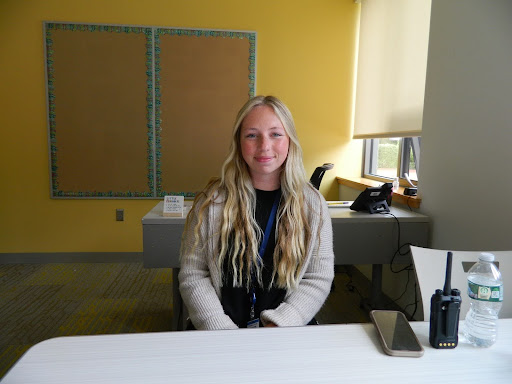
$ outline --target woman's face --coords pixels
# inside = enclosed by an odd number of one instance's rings
[[[285,161],[288,154],[289,144],[289,138],[280,120],[276,115],[271,107],[267,106],[257,106],[243,120],[240,133],[240,142],[242,155],[249,168],[253,184],[255,188],[265,190],[271,190],[279,188],[281,167]]]

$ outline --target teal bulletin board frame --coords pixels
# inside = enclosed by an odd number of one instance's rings
[[[215,176],[214,170],[206,170],[209,174],[200,174],[206,163],[203,158],[216,159],[213,163],[218,171],[229,144],[223,137],[229,137],[236,112],[249,98],[255,95],[256,65],[256,32],[123,25],[83,24],[56,22],[44,22],[47,98],[50,183],[51,198],[130,199],[159,199],[166,195],[180,195],[192,198],[208,176]],[[190,143],[180,136],[206,125],[207,133],[218,132],[220,145]],[[208,66],[204,72],[199,65],[194,73],[189,67],[196,62]],[[186,161],[179,162],[172,156],[178,156],[182,149],[187,157]],[[186,83],[180,85],[180,79],[188,79]],[[202,133],[192,132],[200,138]],[[191,156],[195,149],[199,155]]]

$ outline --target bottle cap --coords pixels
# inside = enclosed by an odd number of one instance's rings
[[[484,253],[480,253],[479,258],[479,260],[490,262],[494,261],[495,257],[494,254],[490,253],[482,252]]]

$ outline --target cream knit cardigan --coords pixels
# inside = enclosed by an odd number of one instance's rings
[[[206,211],[200,231],[200,244],[190,253],[194,240],[194,228],[197,222],[197,209],[190,214],[190,224],[183,237],[185,254],[181,254],[181,268],[179,274],[179,286],[181,295],[188,310],[190,318],[197,329],[234,329],[239,328],[224,311],[220,301],[221,293],[221,285],[220,272],[216,262],[223,205],[223,199],[219,197]],[[305,192],[306,214],[311,227],[312,239],[307,250],[307,256],[299,278],[298,287],[287,292],[284,300],[276,309],[262,311],[260,318],[263,323],[271,322],[279,326],[301,326],[307,324],[317,313],[323,304],[329,293],[334,275],[334,260],[332,230],[332,224],[325,199],[317,190],[307,185]]]

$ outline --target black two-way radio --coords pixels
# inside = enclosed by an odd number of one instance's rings
[[[454,349],[458,344],[458,329],[461,300],[460,289],[451,289],[452,252],[448,252],[447,257],[446,276],[443,290],[437,289],[431,299],[430,318],[430,323],[429,342],[434,348],[441,349]]]

